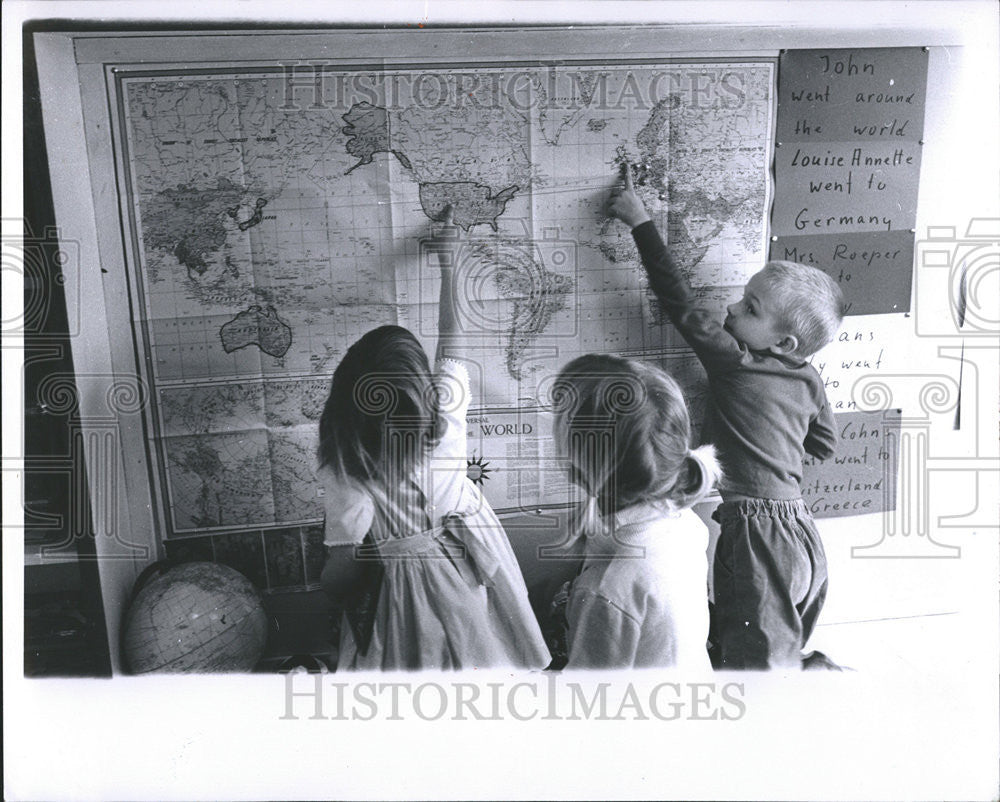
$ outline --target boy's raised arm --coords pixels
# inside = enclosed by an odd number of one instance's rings
[[[623,186],[613,188],[609,202],[609,211],[612,216],[627,224],[631,230],[644,223],[650,222],[651,218],[642,201],[635,191],[630,164],[626,162],[623,166]]]
[[[707,367],[723,367],[734,364],[742,358],[743,351],[738,341],[725,331],[720,322],[706,309],[699,307],[687,279],[671,258],[666,246],[634,188],[630,165],[624,166],[624,184],[612,191],[608,209],[610,214],[630,227],[649,280],[650,286],[673,324]]]

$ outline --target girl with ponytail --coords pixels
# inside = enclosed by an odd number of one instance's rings
[[[553,388],[555,441],[573,482],[588,496],[575,518],[584,556],[581,572],[571,584],[566,612],[568,668],[673,667],[706,671],[711,669],[706,646],[708,634],[707,564],[708,530],[690,507],[709,492],[721,475],[711,446],[690,450],[690,423],[683,396],[675,381],[662,371],[647,364],[606,355],[584,355],[564,366]]]

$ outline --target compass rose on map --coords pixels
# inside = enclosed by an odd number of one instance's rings
[[[480,486],[484,485],[489,478],[494,469],[489,468],[490,462],[485,461],[481,455],[477,457],[474,451],[472,456],[467,462],[467,476],[473,483]]]

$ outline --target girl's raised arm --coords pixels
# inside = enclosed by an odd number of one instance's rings
[[[454,273],[460,242],[460,228],[454,224],[454,208],[449,204],[441,215],[441,226],[431,240],[432,252],[436,254],[441,273],[438,340],[436,355],[436,361],[448,357],[460,356],[461,346],[455,309],[454,286]]]

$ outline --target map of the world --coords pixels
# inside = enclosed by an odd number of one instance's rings
[[[272,68],[133,76],[121,81],[126,180],[134,233],[136,310],[153,394],[152,437],[168,534],[313,523],[323,516],[315,475],[316,431],[330,377],[345,349],[368,329],[388,322],[409,327],[434,354],[439,271],[422,247],[448,205],[462,234],[457,273],[460,318],[473,368],[473,401],[469,424],[469,472],[498,511],[535,509],[567,502],[565,479],[549,452],[548,391],[559,366],[582,352],[607,352],[656,361],[682,382],[697,420],[703,392],[699,367],[648,293],[629,231],[606,216],[605,201],[625,162],[631,163],[646,204],[706,302],[721,309],[765,259],[774,63],[753,61],[347,72]]]

